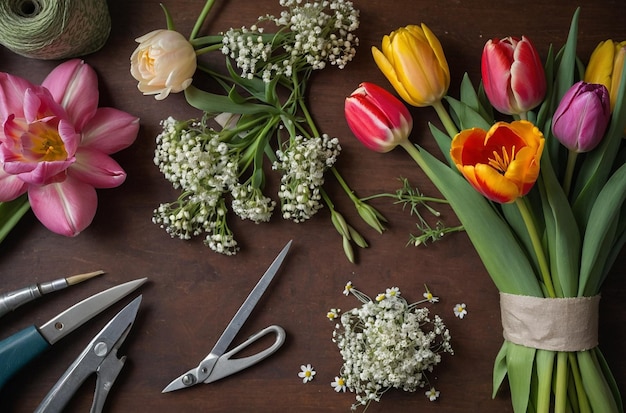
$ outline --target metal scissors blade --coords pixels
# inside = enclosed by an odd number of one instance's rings
[[[143,296],[140,295],[124,308],[99,332],[70,366],[53,387],[35,411],[35,413],[43,413],[60,412],[89,376],[94,373],[98,375],[91,413],[101,412],[105,400],[108,393],[124,364],[125,357],[117,358],[117,351],[125,340],[134,322]]]
[[[162,392],[164,393],[189,387],[202,382],[208,383],[241,370],[265,358],[277,350],[284,341],[285,335],[284,330],[277,326],[271,326],[254,335],[236,348],[225,354],[226,350],[248,317],[274,277],[283,262],[292,243],[290,240],[269,267],[239,309],[224,331],[207,357],[196,367],[172,381]],[[230,357],[270,332],[275,332],[277,338],[274,344],[265,350],[253,356],[230,361]],[[216,377],[212,377],[218,363],[220,372],[216,373]],[[227,369],[223,365],[227,360],[232,364]]]

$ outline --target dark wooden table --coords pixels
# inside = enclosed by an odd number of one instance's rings
[[[389,229],[381,236],[363,225],[332,177],[326,186],[341,211],[366,237],[371,247],[358,252],[356,265],[347,262],[326,208],[304,225],[284,221],[276,214],[271,223],[258,225],[228,217],[242,249],[236,257],[217,256],[198,239],[188,242],[172,239],[150,219],[157,204],[175,199],[177,195],[152,162],[160,120],[170,115],[184,120],[200,115],[177,94],[161,102],[141,95],[129,73],[129,58],[138,36],[166,24],[157,0],[109,1],[113,25],[111,36],[103,50],[83,58],[98,71],[102,106],[113,106],[141,117],[140,135],[133,146],[114,156],[129,174],[123,187],[99,191],[99,210],[92,225],[76,238],[65,238],[49,232],[29,213],[0,246],[0,291],[7,291],[32,283],[99,269],[107,271],[106,275],[31,303],[0,320],[2,338],[32,323],[40,324],[78,300],[116,284],[140,277],[149,277],[149,283],[141,288],[143,300],[136,323],[121,352],[129,358],[107,401],[105,412],[149,411],[153,412],[194,411],[212,412],[255,411],[349,412],[354,394],[336,394],[330,386],[342,363],[331,337],[333,326],[325,316],[332,306],[346,310],[359,304],[354,298],[341,295],[345,283],[350,280],[363,291],[372,295],[396,285],[408,299],[420,300],[425,282],[442,300],[431,309],[442,316],[450,328],[456,355],[447,357],[430,377],[442,395],[437,403],[429,403],[422,391],[412,394],[392,390],[368,411],[512,412],[507,390],[491,400],[492,362],[502,342],[498,294],[464,233],[421,248],[407,247],[408,234],[415,231],[414,218],[387,199],[373,201],[389,220]],[[314,116],[323,131],[340,138],[343,151],[338,166],[359,197],[398,189],[398,176],[407,177],[426,194],[437,193],[404,152],[399,150],[383,155],[368,151],[352,137],[343,117],[343,99],[363,80],[389,86],[373,62],[368,48],[379,44],[383,35],[400,26],[426,22],[442,42],[452,71],[451,95],[456,95],[462,74],[466,71],[477,81],[482,47],[489,38],[523,34],[531,37],[543,57],[551,44],[563,45],[574,9],[571,1],[423,1],[419,0],[355,1],[361,11],[360,48],[356,58],[343,72],[332,67],[313,77],[309,102]],[[238,342],[271,323],[283,326],[288,336],[284,348],[263,363],[218,382],[168,394],[160,394],[169,381],[197,364],[206,354],[274,256],[290,238],[295,241],[284,267],[234,341]],[[75,332],[15,377],[1,395],[2,412],[31,412],[91,338],[128,300],[122,301]],[[621,257],[604,287],[600,323],[601,346],[623,393],[626,389],[625,330],[626,256]],[[580,18],[579,55],[585,62],[598,42],[605,39],[626,40],[626,4],[621,0],[585,2]],[[205,31],[215,32],[252,23],[260,14],[280,12],[277,0],[236,0],[220,4]],[[0,69],[39,83],[58,62],[30,60],[0,48]],[[188,34],[203,4],[201,0],[166,1],[179,31]],[[434,150],[426,122],[438,122],[432,109],[411,109],[416,121],[412,140]],[[91,403],[93,380],[77,393],[68,411],[87,411]],[[301,364],[311,363],[318,373],[306,386],[297,376]],[[452,306],[465,302],[469,313],[463,321],[453,316]],[[454,224],[454,213],[443,208],[444,220]],[[275,189],[279,178],[273,176],[268,184]]]

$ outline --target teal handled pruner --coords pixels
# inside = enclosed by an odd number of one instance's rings
[[[254,308],[280,267],[291,245],[290,240],[270,266],[244,302],[226,328],[209,354],[197,367],[190,370],[172,381],[162,392],[169,392],[189,387],[201,383],[210,383],[240,371],[259,362],[275,352],[281,347],[285,340],[285,330],[279,326],[273,325],[258,332],[230,351],[226,352],[228,347]],[[236,354],[269,333],[274,333],[276,337],[275,342],[269,347],[256,354],[245,357],[230,359]]]
[[[92,296],[74,305],[50,320],[39,328],[33,325],[7,338],[0,342],[0,389],[18,371],[65,336],[119,300],[133,291],[146,281],[146,277],[115,286]]]
[[[74,362],[70,366],[53,387],[35,411],[35,413],[54,413],[61,412],[76,392],[92,374],[96,374],[97,378],[93,401],[90,413],[101,413],[108,394],[124,365],[126,357],[118,357],[116,353],[125,340],[135,320],[142,296],[138,296],[115,316],[93,339]]]

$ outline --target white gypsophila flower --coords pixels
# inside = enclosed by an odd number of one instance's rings
[[[169,117],[161,122],[163,130],[157,137],[154,161],[167,180],[171,182],[174,188],[181,189],[181,194],[175,202],[162,204],[154,211],[153,222],[165,229],[170,236],[185,239],[204,233],[208,233],[204,243],[214,251],[232,256],[239,249],[225,220],[227,210],[224,199],[224,193],[230,190],[238,181],[238,160],[231,154],[227,145],[219,140],[219,133],[206,127],[200,122],[189,121],[181,122]]]
[[[283,150],[276,150],[277,160],[272,167],[277,170],[283,171],[279,193],[283,218],[291,220],[297,223],[309,219],[322,207],[320,190],[324,183],[324,172],[334,164],[341,149],[337,138],[331,138],[324,133],[321,137],[306,139],[300,135],[291,140],[289,146]]]
[[[359,12],[350,1],[342,0],[307,2],[288,0],[279,2],[285,8],[278,17],[271,15],[260,16],[256,25],[235,29],[231,28],[223,34],[221,53],[230,57],[241,71],[241,77],[251,79],[257,74],[267,83],[277,76],[290,77],[293,73],[304,68],[323,69],[327,63],[342,68],[355,57],[359,40],[353,33],[359,27]],[[261,25],[264,21],[273,23],[279,28],[276,35],[265,35]]]
[[[236,215],[243,219],[248,219],[256,223],[265,222],[269,222],[276,202],[264,195],[260,189],[256,188],[249,184],[243,185],[237,183],[231,188],[232,202],[232,208]]]
[[[428,385],[427,373],[432,372],[434,367],[441,362],[441,353],[453,353],[450,334],[442,319],[436,314],[431,320],[428,308],[418,308],[417,304],[427,302],[425,300],[409,305],[396,287],[390,288],[384,293],[378,295],[379,300],[372,300],[349,283],[350,287],[348,291],[360,300],[363,305],[341,314],[339,327],[333,331],[333,340],[337,345],[344,362],[340,372],[346,388],[356,393],[356,403],[352,406],[353,410],[362,405],[366,406],[373,401],[379,401],[383,393],[392,388],[413,392]]]

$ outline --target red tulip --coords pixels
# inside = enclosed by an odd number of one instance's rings
[[[411,116],[405,105],[393,95],[384,89],[372,83],[364,82],[345,100],[345,116],[349,126],[356,137],[368,148],[381,153],[388,152],[407,139],[412,129],[413,121]]]
[[[529,39],[523,36],[521,40],[511,37],[500,40],[494,39],[487,42],[483,50],[481,66],[482,79],[487,96],[492,105],[500,112],[506,114],[522,114],[532,109],[541,103],[546,93],[546,80],[542,63],[536,50]]]

